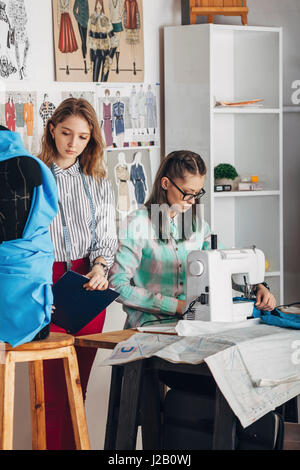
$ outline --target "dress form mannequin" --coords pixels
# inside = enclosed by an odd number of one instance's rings
[[[16,239],[21,237],[30,210],[32,197],[34,187],[41,185],[41,172],[38,163],[33,159],[29,157],[23,157],[21,156],[0,162],[0,242]],[[1,126],[0,131],[5,133],[5,129]]]
[[[0,244],[5,241],[20,239],[23,233],[31,207],[33,192],[34,188],[42,184],[42,176],[39,164],[32,158],[28,156],[22,156],[0,161]],[[49,324],[37,334],[36,339],[42,339],[48,336],[49,332]],[[0,125],[0,135],[9,130]]]

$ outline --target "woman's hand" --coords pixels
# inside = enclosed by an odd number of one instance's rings
[[[108,287],[108,281],[105,275],[104,268],[100,265],[95,265],[89,273],[84,276],[89,277],[90,281],[89,282],[83,285],[83,287],[87,290],[106,290]]]
[[[177,314],[181,314],[181,316],[184,312],[185,304],[186,303],[185,300],[181,300],[177,299],[178,303],[176,311]]]
[[[276,300],[274,296],[269,291],[266,287],[260,284],[259,283],[257,290],[255,307],[259,309],[259,310],[263,310],[270,311],[274,309],[276,305]]]

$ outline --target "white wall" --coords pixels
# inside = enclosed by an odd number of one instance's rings
[[[144,0],[144,29],[145,51],[145,82],[160,83],[163,90],[163,25],[180,24],[181,18],[180,0]],[[52,28],[52,15],[51,0],[30,0],[29,28],[31,37],[31,57],[28,67],[32,72],[30,85],[41,84],[54,83],[54,66]],[[99,350],[92,371],[88,389],[86,405],[88,425],[92,449],[103,449],[110,378],[110,368],[104,368],[99,365],[100,362],[109,351]],[[25,365],[18,365],[16,377],[15,423],[14,449],[31,449],[29,396],[27,371]],[[104,331],[111,331],[123,328],[125,316],[119,304],[113,304],[108,310]],[[156,159],[153,163],[153,174],[155,173],[160,161],[158,154]],[[163,96],[161,96],[161,123],[164,123],[163,105],[164,107]],[[22,87],[27,85],[23,82]]]

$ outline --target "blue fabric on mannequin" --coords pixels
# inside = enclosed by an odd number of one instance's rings
[[[0,246],[0,341],[9,343],[14,347],[32,340],[38,332],[50,322],[53,299],[52,288],[52,267],[54,259],[53,247],[49,232],[49,226],[58,211],[57,200],[57,190],[54,178],[49,168],[39,159],[31,155],[26,149],[19,134],[11,131],[0,131],[0,162],[16,157],[31,157],[39,163],[42,175],[42,184],[34,188],[33,196],[29,215],[21,238],[2,242]]]

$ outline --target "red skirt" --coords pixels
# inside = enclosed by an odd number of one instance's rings
[[[71,53],[77,50],[79,48],[78,47],[75,35],[72,24],[71,19],[68,13],[62,13],[61,17],[61,21],[59,37],[59,42],[58,46],[60,51],[63,53]]]
[[[68,397],[65,380],[63,361],[58,359],[44,361],[44,376],[45,400],[47,450],[75,450],[75,445],[71,416],[69,410]],[[97,352],[96,348],[75,347],[78,363],[81,385],[84,399],[85,399],[88,382],[93,363]],[[105,319],[105,309],[102,312],[75,335],[76,336],[80,335],[101,333]],[[89,260],[86,258],[72,261],[71,270],[84,275],[88,273],[90,269]],[[55,262],[53,266],[53,284],[66,272],[66,263],[62,262]],[[56,332],[67,333],[64,329],[52,323],[51,324],[51,331]]]

